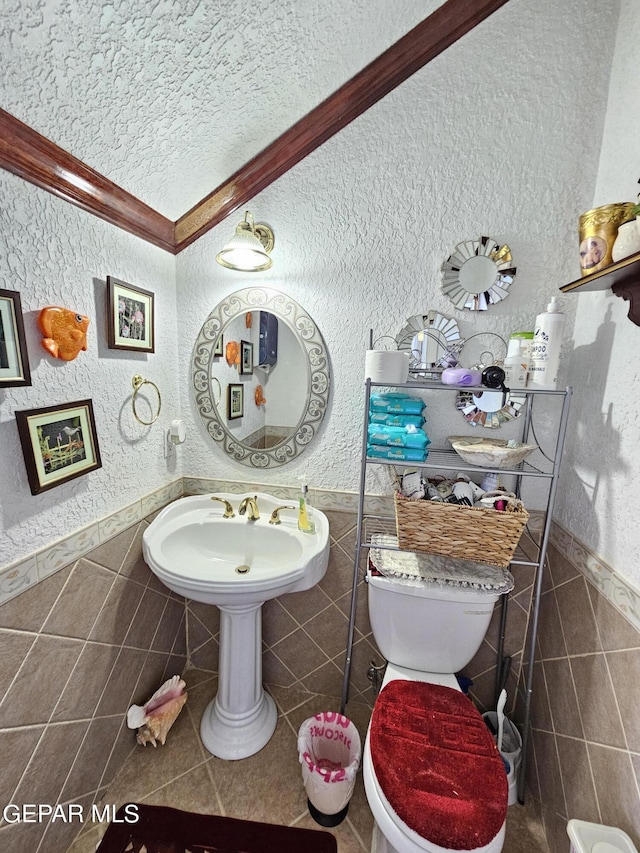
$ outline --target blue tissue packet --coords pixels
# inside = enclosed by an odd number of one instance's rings
[[[410,395],[397,393],[387,393],[383,394],[372,394],[370,398],[370,412],[384,412],[391,413],[420,415],[425,407],[425,401],[421,398]]]
[[[370,424],[368,427],[368,440],[370,445],[396,446],[423,449],[430,443],[430,440],[425,432],[421,429],[413,427],[392,426],[377,424]]]
[[[371,458],[378,458],[395,459],[401,461],[406,461],[425,462],[429,451],[416,448],[393,447],[387,446],[373,445],[369,444],[367,447],[367,456]]]
[[[387,412],[370,412],[369,423],[374,423],[385,424],[391,426],[402,426],[413,425],[419,428],[425,423],[424,417],[417,415],[412,415],[398,414]]]

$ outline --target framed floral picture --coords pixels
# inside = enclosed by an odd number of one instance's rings
[[[239,374],[253,374],[253,343],[245,340],[241,340],[241,349],[239,367]]]
[[[107,336],[109,348],[145,352],[154,352],[154,294],[107,275]]]
[[[0,387],[31,386],[31,380],[20,296],[18,292],[4,289],[0,289]]]
[[[243,417],[244,403],[244,384],[229,383],[227,391],[227,419],[231,420]]]
[[[31,492],[36,495],[102,466],[91,399],[87,399],[60,405],[28,410],[17,410],[15,414]]]

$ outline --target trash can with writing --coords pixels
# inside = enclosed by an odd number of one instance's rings
[[[346,816],[361,758],[361,741],[356,726],[346,717],[336,712],[329,711],[320,713],[304,721],[299,729],[298,738],[299,759],[302,766],[303,783],[307,794],[309,812],[317,823],[325,827],[337,826]]]

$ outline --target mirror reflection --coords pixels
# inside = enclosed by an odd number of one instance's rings
[[[249,288],[231,295],[214,308],[202,327],[195,347],[192,365],[196,402],[208,432],[227,454],[240,463],[254,467],[269,467],[283,464],[295,458],[312,440],[325,414],[329,391],[329,368],[325,344],[314,322],[304,309],[284,294],[265,288]]]

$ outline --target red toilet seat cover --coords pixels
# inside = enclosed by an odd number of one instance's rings
[[[393,680],[382,690],[374,707],[370,729],[370,745],[374,770],[382,791],[396,813],[412,830],[431,843],[454,850],[470,850],[487,845],[500,830],[506,818],[508,794],[507,777],[502,759],[480,714],[465,695],[449,687],[412,681]]]

